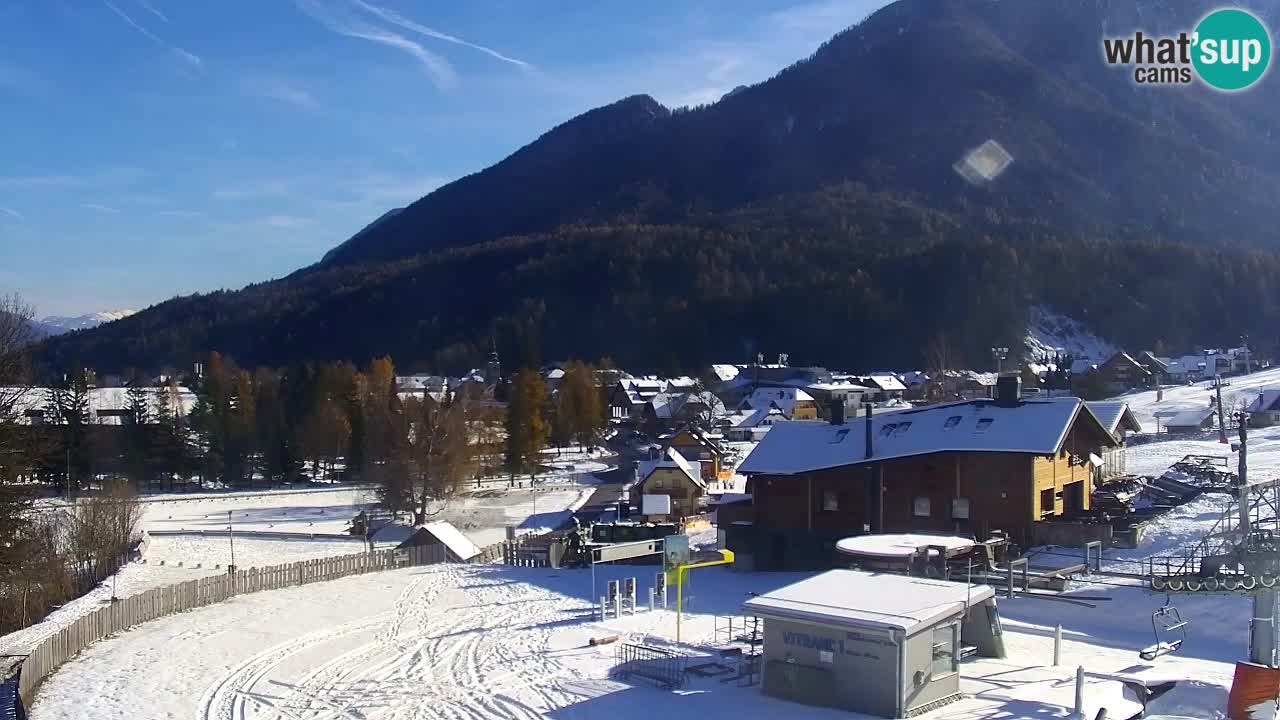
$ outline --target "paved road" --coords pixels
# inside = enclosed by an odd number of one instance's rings
[[[611,440],[608,444],[609,449],[618,455],[617,469],[594,474],[602,481],[587,502],[575,515],[582,524],[609,521],[615,519],[615,508],[619,504],[624,487],[634,479],[633,461],[640,458],[635,449],[622,442]]]

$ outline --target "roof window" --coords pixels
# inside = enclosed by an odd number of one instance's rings
[[[979,419],[975,428],[975,433],[985,433],[990,427],[995,420],[992,418],[982,418]]]
[[[962,416],[958,415],[953,415],[946,420],[944,424],[944,429],[949,430],[954,428],[962,421]]]

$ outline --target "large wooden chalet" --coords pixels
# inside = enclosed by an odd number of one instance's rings
[[[1002,378],[995,398],[945,404],[846,420],[834,412],[833,422],[795,422],[777,424],[743,463],[738,472],[749,475],[754,517],[726,529],[728,546],[764,570],[830,567],[835,540],[855,534],[888,532],[934,532],[985,537],[997,530],[1026,545],[1035,523],[1087,510],[1094,480],[1101,473],[1104,452],[1123,444],[1078,398],[1022,399],[1017,377]]]

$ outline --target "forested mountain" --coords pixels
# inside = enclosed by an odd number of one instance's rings
[[[977,363],[993,343],[1016,343],[1027,303],[1044,303],[1125,344],[1228,342],[1244,331],[1271,345],[1280,309],[1275,204],[1268,191],[1280,177],[1280,145],[1269,130],[1280,87],[1270,76],[1249,92],[1225,95],[1199,87],[1142,87],[1101,60],[1103,35],[1188,30],[1213,3],[1202,0],[901,0],[833,38],[812,57],[708,107],[670,111],[645,95],[628,98],[565,122],[495,166],[441,188],[405,209],[381,218],[309,269],[243,291],[179,298],[104,328],[45,343],[50,364],[81,362],[107,369],[186,362],[206,349],[229,352],[244,364],[280,364],[303,357],[363,359],[390,352],[401,365],[457,369],[474,362],[494,338],[509,358],[611,355],[625,365],[666,369],[753,356],[757,349],[790,352],[792,359],[854,368],[918,362],[926,339],[945,329]],[[995,139],[1014,159],[993,182],[971,184],[952,169],[966,151]],[[1263,12],[1275,20],[1275,0]]]

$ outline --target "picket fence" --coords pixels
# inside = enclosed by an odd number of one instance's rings
[[[22,665],[18,680],[18,691],[22,704],[29,707],[40,683],[60,666],[97,641],[147,621],[220,602],[234,596],[262,591],[291,587],[402,567],[446,563],[446,548],[442,545],[430,545],[399,550],[390,549],[268,567],[243,570],[231,574],[202,578],[175,585],[161,587],[111,603],[79,619],[43,641],[32,650]],[[493,550],[486,547],[486,555],[492,556]]]

